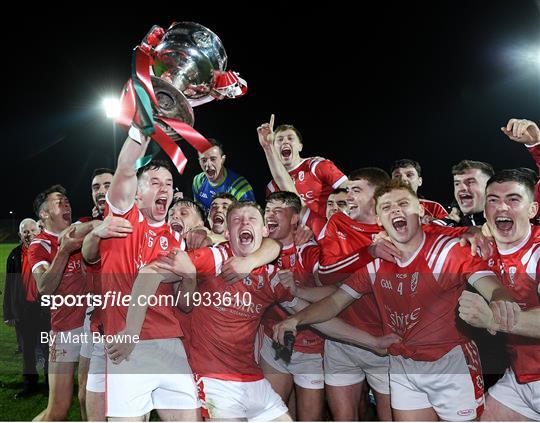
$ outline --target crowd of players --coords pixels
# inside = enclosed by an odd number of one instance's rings
[[[21,245],[9,256],[3,319],[21,332],[25,388],[17,397],[31,396],[37,389],[35,354],[38,345],[48,357],[49,405],[35,420],[65,420],[72,400],[74,375],[77,370],[82,420],[145,420],[154,409],[162,420],[374,420],[540,420],[540,290],[539,286],[540,232],[536,226],[539,193],[536,172],[526,168],[495,171],[489,164],[465,159],[452,168],[455,206],[449,213],[438,203],[417,196],[422,183],[421,167],[415,160],[396,160],[390,172],[374,167],[359,168],[346,175],[329,160],[319,157],[301,158],[303,142],[300,132],[290,124],[274,128],[274,116],[256,130],[272,177],[263,208],[257,204],[249,181],[224,166],[225,156],[223,145],[211,139],[212,148],[198,155],[203,172],[193,178],[193,200],[173,191],[173,174],[167,162],[154,161],[136,170],[136,162],[144,155],[150,140],[133,126],[118,158],[117,169],[96,169],[91,184],[94,205],[91,216],[72,222],[72,212],[66,191],[58,184],[38,194],[33,204],[38,221],[25,218],[20,225]],[[540,166],[540,131],[534,122],[514,118],[501,130],[512,140],[525,144]],[[494,372],[484,357],[509,350],[509,366],[483,397],[489,377]],[[88,297],[89,292],[95,301],[86,308],[67,299]],[[61,300],[49,311],[42,304],[53,297]],[[282,348],[295,335],[293,349]]]

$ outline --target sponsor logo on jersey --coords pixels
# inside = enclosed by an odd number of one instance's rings
[[[203,198],[208,198],[207,194],[203,192],[198,194]]]
[[[157,233],[150,229],[148,231],[150,235],[155,236],[157,236]]]
[[[250,276],[248,276],[243,279],[243,284],[247,286],[251,286],[252,284],[252,278],[251,280]]]
[[[79,259],[75,260],[73,260],[68,262],[68,264],[66,268],[66,273],[73,273],[77,272],[81,270],[81,260]]]
[[[421,313],[421,308],[417,308],[409,313],[404,313],[391,310],[388,306],[385,305],[385,308],[388,314],[390,322],[390,325],[393,329],[398,335],[403,335],[407,331],[413,328],[419,321]]]
[[[160,239],[160,245],[163,251],[168,249],[168,240],[165,236],[161,236]]]
[[[476,384],[479,389],[483,389],[484,387],[484,383],[482,375],[477,375],[476,378]]]
[[[341,239],[345,240],[347,239],[347,235],[344,233],[338,230],[337,232],[337,236]]]
[[[460,416],[467,416],[471,415],[474,411],[473,409],[467,409],[463,410],[460,410],[456,413]]]

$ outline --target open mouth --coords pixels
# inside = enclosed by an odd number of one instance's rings
[[[208,178],[210,179],[214,179],[216,175],[216,173],[215,169],[207,169],[206,172]]]
[[[96,202],[98,207],[101,208],[105,207],[105,205],[106,201],[104,195],[103,197],[99,197]]]
[[[71,212],[67,212],[62,214],[62,218],[66,221],[70,221],[71,219]]]
[[[508,232],[512,230],[514,223],[515,222],[511,219],[512,218],[500,216],[502,217],[497,217],[495,221],[495,224],[498,230],[502,232]]]
[[[392,220],[392,224],[394,228],[398,233],[402,233],[406,232],[407,228],[407,222],[405,218],[403,217],[397,217],[393,219]]]
[[[183,230],[184,228],[181,222],[175,221],[176,222],[172,222],[171,225],[170,225],[173,230],[181,234],[183,233]]]
[[[274,222],[267,222],[267,227],[270,233],[273,233],[279,227],[278,223]]]
[[[244,230],[240,232],[239,237],[240,244],[246,245],[252,243],[254,236],[249,230]]]
[[[163,198],[158,198],[155,202],[157,211],[161,213],[166,213],[167,209],[167,198],[165,198],[161,197]]]
[[[215,215],[213,219],[213,224],[216,225],[223,225],[223,224],[225,221],[223,216],[221,215]]]
[[[283,158],[286,159],[290,158],[292,154],[292,150],[290,147],[286,146],[285,146],[281,149],[280,153]]]
[[[472,195],[467,193],[462,193],[464,194],[459,194],[458,197],[459,203],[464,206],[472,206],[473,202],[473,197]]]

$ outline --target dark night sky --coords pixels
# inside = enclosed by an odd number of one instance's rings
[[[218,138],[225,144],[229,166],[250,180],[260,201],[270,175],[254,129],[274,112],[278,123],[293,123],[303,134],[305,155],[320,155],[331,159],[346,173],[361,166],[374,165],[387,169],[395,158],[410,157],[420,161],[424,169],[424,193],[426,197],[448,203],[452,195],[450,166],[465,158],[489,161],[496,167],[534,166],[524,148],[505,139],[499,129],[511,116],[540,120],[540,65],[511,54],[529,48],[540,49],[540,19],[536,1],[460,1],[377,2],[376,6],[361,2],[354,8],[334,2],[331,9],[310,7],[296,13],[283,6],[265,5],[268,10],[244,8],[229,2],[230,11],[209,13],[211,6],[155,12],[156,6],[137,12],[111,12],[101,7],[67,16],[56,11],[21,10],[4,26],[3,143],[1,174],[5,189],[0,215],[5,220],[13,209],[17,219],[31,215],[31,203],[36,193],[57,182],[68,188],[75,216],[87,215],[91,209],[90,178],[93,168],[113,165],[113,124],[104,118],[99,104],[103,95],[118,93],[130,72],[131,50],[154,24],[166,27],[173,21],[196,21],[212,29],[221,37],[229,58],[229,68],[238,71],[249,83],[249,92],[243,99],[210,103],[195,109],[195,127],[206,136]],[[176,185],[190,193],[191,178],[199,171],[193,148],[183,144],[190,160],[184,176],[176,176]],[[125,136],[119,129],[116,135],[117,152]]]

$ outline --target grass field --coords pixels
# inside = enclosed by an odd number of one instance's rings
[[[22,354],[14,354],[17,347],[15,329],[3,323],[3,318],[0,327],[0,421],[30,421],[47,406],[47,393],[44,389],[40,394],[24,399],[14,400],[14,394],[22,389]],[[5,266],[7,257],[16,244],[0,244],[0,292],[1,290],[0,299],[3,305],[5,275]],[[68,420],[81,420],[76,390],[74,392],[74,397],[70,411],[68,415]],[[41,373],[39,384],[43,386],[43,377]]]

